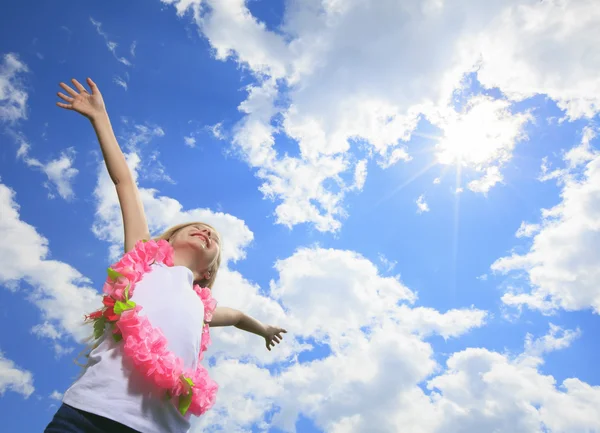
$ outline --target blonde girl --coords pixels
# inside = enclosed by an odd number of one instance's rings
[[[204,335],[209,327],[232,326],[263,337],[269,350],[282,340],[283,328],[265,325],[237,310],[223,307],[214,307],[210,293],[221,261],[221,238],[214,228],[202,222],[192,222],[172,227],[153,241],[147,242],[151,237],[138,189],[114,134],[102,96],[96,84],[88,77],[89,91],[76,80],[72,80],[73,87],[60,83],[65,93],[57,93],[64,102],[56,103],[59,107],[80,113],[90,121],[96,133],[109,174],[115,186],[123,216],[125,255],[121,262],[145,256],[151,249],[158,259],[148,265],[148,272],[139,272],[134,294],[118,289],[119,273],[109,276],[104,291],[119,291],[124,303],[117,305],[112,297],[104,296],[105,304],[101,325],[108,310],[114,315],[123,310],[121,322],[128,318],[129,325],[113,329],[113,337],[107,327],[102,327],[98,345],[90,354],[86,370],[65,393],[63,403],[46,429],[47,433],[111,432],[178,433],[188,432],[190,425],[185,398],[191,396],[200,401],[204,396],[193,394],[192,389],[210,389],[212,381],[205,375],[194,376],[197,383],[181,374],[179,409],[169,394],[165,395],[156,385],[161,369],[141,370],[137,367],[146,361],[130,340],[120,340],[131,323],[143,323],[164,343],[161,349],[166,356],[157,356],[156,366],[179,365],[187,371],[199,371],[203,369],[200,355],[205,345]],[[177,361],[167,365],[166,358]]]

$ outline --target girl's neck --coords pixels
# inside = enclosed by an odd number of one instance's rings
[[[192,272],[193,276],[193,282],[201,280],[201,276],[199,271],[193,267],[194,260],[195,259],[188,254],[185,254],[178,250],[174,250],[173,255],[173,264],[176,266],[183,266],[187,268]]]

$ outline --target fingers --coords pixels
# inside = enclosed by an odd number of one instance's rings
[[[61,92],[58,92],[57,95],[62,99],[67,102],[72,103],[74,99],[70,97],[69,97]]]
[[[88,77],[87,80],[87,82],[90,87],[92,91],[92,94],[97,94],[99,91],[97,85],[93,82],[91,78]]]
[[[61,103],[62,102],[57,102],[56,105],[62,108],[71,110],[72,108],[73,107],[69,104]]]
[[[87,91],[84,86],[75,79],[74,78],[71,80],[72,82],[79,92],[83,93],[87,93]]]
[[[74,97],[78,95],[78,93],[65,83],[61,82],[59,85],[70,95]]]

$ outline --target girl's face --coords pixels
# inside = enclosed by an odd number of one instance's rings
[[[199,224],[192,224],[182,228],[174,234],[170,241],[175,250],[185,251],[193,256],[195,264],[199,273],[205,272],[216,260],[220,252],[220,239],[218,233],[206,225],[197,223]]]

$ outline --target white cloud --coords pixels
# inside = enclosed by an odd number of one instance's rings
[[[435,178],[433,182],[433,184],[437,184],[436,185],[441,183],[441,179],[438,177],[439,178]]]
[[[220,360],[211,372],[221,385],[220,396],[216,407],[198,422],[192,431],[203,431],[218,428],[225,431],[245,431],[255,423],[261,428],[277,427],[289,432],[295,431],[295,424],[300,413],[324,431],[360,433],[410,431],[427,433],[501,431],[521,433],[546,430],[556,432],[594,431],[600,428],[600,416],[595,409],[600,402],[600,389],[574,378],[567,378],[558,387],[555,378],[540,372],[544,352],[567,348],[579,332],[551,326],[549,334],[537,339],[528,336],[523,353],[513,356],[479,348],[470,348],[450,354],[444,366],[436,364],[431,345],[389,321],[385,321],[367,335],[355,334],[348,342],[323,358],[287,366],[278,373],[271,373],[266,369],[234,360]],[[273,413],[272,421],[267,421],[266,413]]]
[[[193,136],[187,136],[185,137],[184,138],[184,143],[188,146],[193,148],[194,146],[195,148],[196,140]]]
[[[150,143],[154,138],[165,136],[165,132],[160,126],[153,124],[133,124],[130,128],[126,130],[124,134],[125,142],[125,147],[130,150],[138,150],[140,146]],[[129,125],[129,120],[123,118],[125,125]]]
[[[116,60],[123,64],[127,66],[131,66],[132,65],[130,61],[124,57],[119,57],[116,52],[118,45],[116,42],[110,40],[109,36],[102,29],[102,23],[93,19],[94,18],[90,17],[90,21],[95,28],[97,32],[104,40],[108,49],[112,53]],[[135,48],[134,44],[130,50],[133,57]]]
[[[561,350],[570,346],[574,340],[580,337],[581,333],[579,329],[575,330],[566,330],[551,323],[549,325],[549,333],[535,340],[531,334],[526,334],[524,354],[527,356],[538,357],[546,353],[557,350]]]
[[[49,191],[50,198],[54,198],[54,190],[60,195],[60,197],[68,201],[74,199],[73,183],[78,172],[78,170],[72,167],[74,162],[76,153],[74,148],[68,148],[62,151],[61,156],[44,164],[37,159],[30,156],[30,145],[22,133],[13,133],[12,135],[19,145],[17,157],[22,159],[28,167],[42,171],[48,178],[48,182],[43,184]]]
[[[240,432],[248,432],[248,427],[256,423],[267,424],[263,421],[265,413],[273,408],[277,404],[276,399],[282,392],[283,384],[280,379],[273,376],[268,369],[231,359],[220,361],[215,367],[210,370],[211,375],[219,385],[219,395],[215,407],[194,422],[191,431],[197,433],[209,431]]]
[[[397,261],[394,261],[390,260],[384,255],[380,253],[378,257],[383,267],[385,272],[390,272],[394,269],[397,264]]]
[[[124,79],[119,76],[116,76],[113,78],[113,82],[124,89],[124,90],[128,90],[128,84]]]
[[[382,154],[380,159],[378,160],[378,164],[380,167],[385,169],[390,167],[400,161],[404,161],[407,162],[412,160],[412,158],[404,147],[397,147],[388,152],[388,150]]]
[[[223,130],[223,126],[221,122],[206,127],[210,132],[213,136],[219,140],[223,140],[226,138]]]
[[[479,81],[488,88],[498,87],[513,100],[521,100],[537,94],[545,94],[558,102],[559,107],[565,110],[569,118],[592,117],[600,111],[600,77],[594,71],[600,70],[600,57],[587,55],[595,49],[596,41],[600,39],[600,4],[593,0],[555,0],[538,2],[528,1],[513,1],[513,5],[497,15],[484,32],[480,33],[474,42],[475,50],[481,57],[478,73]]]
[[[503,176],[497,166],[492,166],[494,167],[489,167],[485,170],[485,174],[480,178],[469,182],[467,186],[471,191],[476,192],[483,193],[484,195],[488,193],[490,189],[498,183],[502,182]]]
[[[133,57],[135,57],[135,51],[137,47],[137,41],[134,40],[130,46],[130,55]]]
[[[459,335],[471,328],[483,326],[486,313],[480,310],[454,310],[444,313],[425,308],[410,308],[399,303],[415,303],[416,294],[401,283],[398,277],[386,277],[379,275],[376,265],[355,252],[320,248],[301,248],[288,258],[277,262],[275,266],[280,277],[270,283],[270,294],[286,307],[288,327],[294,334],[327,342],[333,348],[342,347],[359,334],[362,327],[373,327],[378,330],[387,319],[391,317],[399,329],[426,335],[434,333],[447,337]]]
[[[428,212],[431,210],[430,209],[427,203],[426,203],[424,195],[420,195],[416,201],[417,207],[417,213],[422,214],[420,213]]]
[[[352,185],[352,189],[361,190],[363,189],[366,180],[367,174],[367,165],[368,161],[363,159],[358,162],[355,167],[354,180],[354,184]]]
[[[499,168],[510,159],[515,142],[524,138],[523,127],[531,118],[527,113],[509,113],[510,102],[481,96],[470,102],[466,112],[440,118],[436,113],[447,111],[455,90],[464,87],[462,80],[467,73],[491,70],[487,63],[507,53],[497,53],[498,47],[489,44],[490,36],[501,29],[499,17],[510,12],[529,19],[525,8],[511,8],[515,2],[487,2],[465,1],[451,8],[438,1],[419,2],[412,1],[395,4],[367,1],[329,2],[307,1],[290,5],[276,33],[251,15],[243,0],[209,1],[202,8],[199,0],[162,0],[175,6],[179,15],[192,10],[194,20],[212,45],[217,59],[234,59],[255,74],[258,83],[249,87],[248,98],[240,107],[245,116],[235,130],[233,142],[243,157],[265,182],[260,190],[280,203],[275,212],[278,223],[290,226],[301,223],[313,223],[320,231],[337,231],[344,214],[340,175],[351,167],[346,159],[355,152],[355,141],[379,158],[379,165],[385,168],[400,160],[411,160],[402,141],[408,141],[422,114],[436,120],[452,141],[478,157],[471,165],[481,176],[469,184],[470,190],[485,193],[503,179]],[[309,189],[298,176],[288,175],[282,168],[292,165],[308,171],[325,159],[332,169],[328,176],[319,177]],[[296,162],[277,155],[277,134],[296,141],[301,155]],[[522,63],[546,50],[545,40],[533,38],[526,52],[515,54]],[[576,80],[560,80],[570,98],[580,97],[572,89]],[[299,200],[290,190],[301,189],[308,200]],[[586,46],[594,40],[587,31],[581,38]],[[544,71],[548,76],[562,69],[554,67]],[[515,94],[510,82],[506,85],[512,98]],[[420,40],[418,45],[405,43],[410,39]],[[521,45],[510,45],[509,50],[516,51]],[[282,98],[290,103],[274,104]],[[571,38],[566,45],[579,43]],[[550,87],[539,90],[551,94]],[[556,20],[565,16],[557,13]]]
[[[402,304],[394,314],[394,317],[397,321],[400,328],[414,332],[424,337],[434,334],[439,335],[446,339],[454,337],[459,337],[473,328],[481,327],[485,325],[488,314],[486,311],[480,310],[474,308],[468,309],[453,309],[442,313],[432,308],[420,307],[410,308]]]
[[[54,390],[49,396],[49,398],[58,401],[62,401],[63,395],[63,394],[56,390]]]
[[[11,360],[6,358],[2,352],[0,352],[0,397],[8,390],[21,394],[23,397],[27,398],[34,392],[33,379],[32,373],[19,367]]]
[[[521,433],[536,431],[568,432],[583,431],[594,431],[600,428],[600,414],[594,409],[600,401],[600,387],[593,387],[575,378],[569,378],[563,381],[562,386],[557,388],[554,377],[540,373],[539,367],[544,361],[536,354],[527,353],[529,342],[524,353],[514,358],[482,348],[471,348],[452,354],[448,359],[446,372],[428,381],[428,388],[434,392],[432,396],[437,414],[441,419],[439,431],[452,432],[477,431],[503,431]],[[567,347],[568,342],[551,347],[555,349]],[[565,335],[572,335],[573,331],[563,331]],[[551,330],[551,334],[561,329],[556,328]],[[544,336],[541,341],[549,341]]]
[[[66,333],[78,340],[86,338],[91,330],[82,325],[83,315],[95,309],[100,301],[99,293],[90,286],[91,281],[71,266],[65,263],[47,258],[50,254],[48,240],[37,232],[35,228],[20,219],[19,210],[14,191],[0,183],[0,212],[2,216],[0,224],[0,235],[4,241],[0,247],[0,260],[11,265],[0,268],[0,284],[20,282],[26,283],[27,290],[20,283],[21,289],[28,299],[40,309],[43,323],[34,329],[37,334],[55,339],[55,333]]]
[[[4,54],[0,68],[0,121],[13,122],[27,118],[27,101],[28,95],[23,85],[21,76],[28,72],[27,65],[21,61],[15,53]]]
[[[493,270],[505,273],[513,271],[525,271],[528,278],[530,289],[517,290],[512,288],[501,298],[506,304],[516,306],[524,305],[547,312],[551,312],[559,308],[570,310],[592,309],[600,313],[600,248],[600,203],[597,198],[600,193],[600,152],[591,150],[589,139],[592,135],[586,130],[581,144],[568,151],[564,157],[567,167],[559,171],[557,178],[562,187],[560,203],[552,208],[542,210],[542,219],[528,252],[500,258],[492,266]]]
[[[459,336],[471,329],[484,325],[487,312],[475,309],[453,310],[443,313],[427,308],[411,308],[398,302],[414,302],[417,296],[395,277],[381,277],[375,265],[355,252],[320,248],[302,248],[289,257],[276,263],[279,278],[270,283],[271,298],[257,297],[258,287],[243,282],[240,275],[230,272],[215,291],[223,305],[240,306],[257,317],[271,317],[288,330],[283,343],[272,352],[267,352],[256,337],[219,328],[214,331],[215,346],[209,352],[220,354],[211,372],[221,386],[218,404],[196,427],[200,431],[218,427],[226,431],[243,431],[253,424],[284,427],[285,431],[293,431],[294,422],[300,412],[314,420],[326,431],[340,429],[356,413],[366,414],[357,425],[359,431],[372,432],[369,423],[377,417],[384,419],[385,431],[394,431],[395,421],[381,415],[403,409],[403,415],[419,410],[420,399],[429,400],[416,385],[437,370],[431,346],[422,339],[435,333],[447,338]],[[299,353],[312,350],[311,344],[297,343],[308,340],[327,345],[331,352],[321,359],[297,363]],[[260,365],[281,362],[272,372]],[[274,410],[276,414],[271,422],[266,421],[265,414]],[[239,380],[242,376],[250,379],[240,391]],[[247,359],[250,355],[251,363],[242,363],[230,357]]]
[[[62,337],[62,333],[52,324],[47,321],[45,322],[34,326],[30,331],[39,337],[43,337],[48,338],[54,340],[58,339]]]
[[[530,224],[523,221],[520,226],[515,235],[517,238],[521,238],[525,237],[528,238],[534,236],[540,230],[541,226],[538,224]]]
[[[64,199],[69,200],[73,198],[74,196],[72,184],[74,177],[78,174],[78,170],[72,167],[74,159],[75,152],[73,148],[66,149],[58,159],[52,160],[43,166],[43,170],[48,177],[50,182],[54,185],[57,190],[59,195]]]

